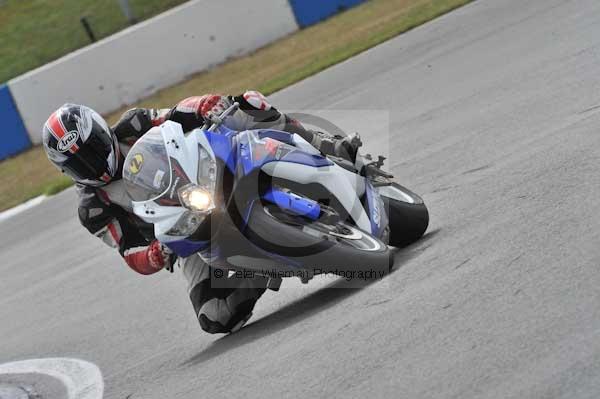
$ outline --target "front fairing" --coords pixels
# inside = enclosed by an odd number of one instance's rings
[[[128,194],[132,200],[140,202],[158,199],[165,195],[171,184],[172,170],[171,159],[167,152],[162,135],[159,129],[153,129],[141,138],[132,148],[124,162],[123,172],[123,177]]]
[[[133,200],[132,204],[134,213],[143,220],[154,225],[155,238],[168,245],[173,245],[175,252],[182,257],[200,249],[199,243],[207,244],[193,235],[210,215],[209,212],[202,213],[194,212],[182,205],[178,192],[190,184],[203,187],[215,197],[216,186],[217,166],[211,146],[202,130],[197,129],[185,136],[180,124],[168,121],[162,125],[152,129],[136,142],[129,152],[124,163],[123,176],[129,193]]]

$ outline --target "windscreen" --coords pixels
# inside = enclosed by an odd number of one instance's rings
[[[171,182],[171,174],[170,161],[164,143],[163,138],[159,129],[154,129],[143,136],[136,142],[129,152],[125,160],[123,168],[123,176],[128,194],[133,201],[145,201],[157,198],[167,191]]]

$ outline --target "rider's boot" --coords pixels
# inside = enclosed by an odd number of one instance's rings
[[[362,144],[358,132],[346,137],[340,136],[333,136],[326,133],[315,131],[310,131],[312,134],[312,140],[309,142],[322,153],[325,155],[331,155],[342,158],[355,164],[358,149]]]
[[[349,160],[354,163],[356,162],[356,158],[358,150],[362,145],[362,142],[358,133],[355,133],[348,136],[341,138],[335,138],[336,140],[334,148],[334,155]]]
[[[307,141],[324,155],[331,155],[342,158],[355,164],[358,148],[363,145],[357,132],[348,136],[334,135],[327,133],[313,130],[305,128],[300,122],[290,117],[286,116],[286,120],[284,130],[290,133],[294,133],[299,135]]]

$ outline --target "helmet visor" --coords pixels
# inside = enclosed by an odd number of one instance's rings
[[[116,156],[111,138],[108,134],[95,134],[90,136],[84,145],[80,146],[76,153],[71,155],[61,166],[64,172],[78,182],[89,185],[102,185],[107,183],[114,175],[116,167]]]

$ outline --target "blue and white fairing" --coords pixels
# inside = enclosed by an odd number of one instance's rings
[[[238,180],[259,169],[269,175],[303,184],[317,183],[321,185],[337,199],[361,230],[380,237],[387,222],[382,202],[378,194],[365,178],[340,167],[321,155],[318,151],[300,136],[274,130],[252,130],[237,133],[221,125],[212,132],[197,129],[185,135],[180,125],[168,120],[159,127],[155,127],[138,140],[129,152],[125,162],[123,176],[133,200],[133,212],[147,222],[154,224],[155,236],[180,256],[185,257],[208,248],[210,243],[191,240],[190,236],[210,212],[193,211],[182,204],[179,193],[189,186],[200,187],[214,197],[218,165],[223,164]],[[263,199],[291,212],[313,219],[319,218],[319,204],[310,199],[285,191],[273,188],[262,195]],[[363,207],[359,199],[366,193],[367,210]]]
[[[209,193],[214,194],[216,181],[216,168],[215,155],[205,135],[197,131],[185,136],[180,125],[174,122],[168,121],[158,127],[153,128],[135,143],[129,152],[124,164],[123,176],[132,199],[133,212],[147,222],[153,224],[156,238],[181,256],[188,256],[206,247],[208,242],[193,241],[188,238],[209,213],[194,212],[182,205],[178,195],[178,190],[187,185],[202,185]],[[154,195],[143,195],[144,190]],[[152,150],[162,145],[162,150]],[[136,196],[137,191],[142,194]]]

